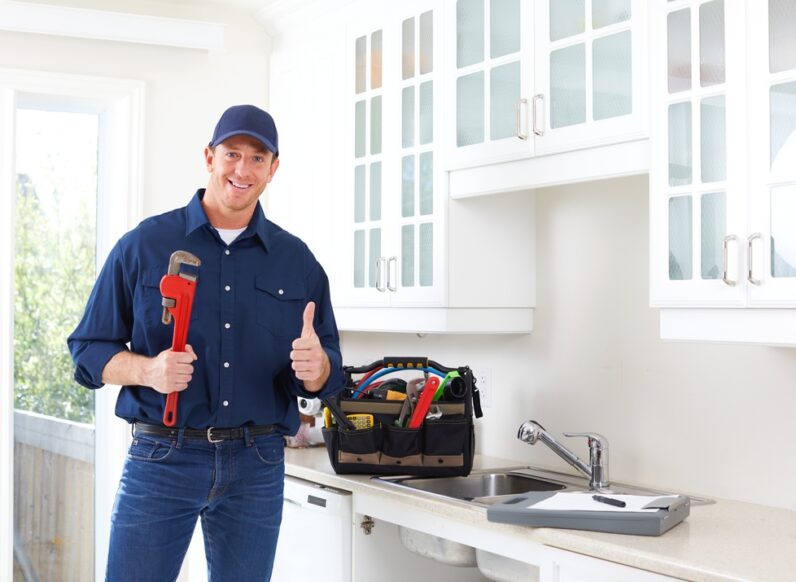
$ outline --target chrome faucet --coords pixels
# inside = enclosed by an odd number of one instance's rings
[[[609,488],[608,469],[608,440],[602,435],[595,433],[562,433],[567,437],[577,437],[581,436],[587,438],[590,452],[590,461],[588,466],[580,458],[558,441],[536,421],[530,420],[523,423],[519,428],[517,438],[522,441],[532,445],[540,440],[558,455],[582,473],[589,478],[589,486],[591,490],[601,490]]]

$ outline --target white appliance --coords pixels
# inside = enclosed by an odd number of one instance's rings
[[[352,495],[348,492],[334,489],[293,477],[285,476],[283,516],[271,582],[310,582],[317,579],[326,582],[351,582],[351,553],[352,535]]]

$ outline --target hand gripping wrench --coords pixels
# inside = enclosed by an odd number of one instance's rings
[[[189,252],[177,250],[170,257],[168,271],[161,280],[160,287],[163,309],[162,322],[167,325],[174,321],[174,329],[171,349],[176,352],[184,352],[186,343],[197,280],[197,274],[181,271],[182,265],[189,265],[198,268],[201,264],[201,260]],[[176,425],[179,392],[172,392],[167,395],[163,419],[163,424],[170,427]]]

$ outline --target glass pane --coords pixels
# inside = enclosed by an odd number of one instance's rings
[[[456,16],[457,31],[457,68],[459,68],[484,61],[484,0],[458,0]]]
[[[402,148],[410,147],[414,145],[415,109],[414,94],[416,88],[412,85],[402,89]]]
[[[796,4],[791,0],[769,0],[769,66],[772,73],[796,68],[796,49],[794,45],[794,31],[796,31]]]
[[[375,221],[381,220],[381,210],[382,206],[381,195],[381,184],[382,180],[381,175],[381,161],[370,164],[370,220]]]
[[[354,219],[357,223],[365,221],[365,165],[359,165],[355,167],[355,182],[354,205]]]
[[[365,156],[365,134],[366,102],[363,100],[355,103],[355,157],[359,158]]]
[[[419,226],[419,285],[425,287],[433,285],[433,223],[424,223]]]
[[[721,279],[723,270],[723,241],[726,234],[726,202],[724,193],[712,193],[701,196],[701,275],[703,279]]]
[[[422,152],[419,157],[420,168],[419,177],[419,184],[420,188],[419,197],[420,215],[428,215],[433,213],[433,152]]]
[[[781,187],[774,187],[771,191],[771,271],[772,277],[796,277],[796,186],[790,185]]]
[[[403,21],[402,28],[402,78],[407,79],[414,76],[415,58],[415,18],[409,18]]]
[[[725,63],[724,8],[723,0],[715,0],[704,4],[700,8],[700,82],[702,87],[725,83]]]
[[[427,81],[420,84],[419,91],[419,140],[420,144],[427,144],[433,142],[433,81]]]
[[[413,287],[415,280],[414,266],[415,244],[415,229],[414,225],[404,225],[401,230],[401,285],[404,287]]]
[[[364,92],[366,88],[365,73],[366,75],[366,37],[363,36],[356,39],[355,46],[355,92],[358,93]]]
[[[582,43],[550,52],[551,120],[551,129],[586,122],[585,60],[585,45]]]
[[[690,101],[670,105],[669,110],[668,131],[669,145],[668,149],[669,157],[669,186],[676,186],[690,184],[692,180],[692,126],[691,105]]]
[[[464,146],[484,142],[484,75],[483,70],[457,79],[457,146]]]
[[[578,34],[583,33],[585,29],[585,0],[551,0],[549,2],[550,16],[550,40],[553,41]]]
[[[13,396],[14,465],[13,470],[13,505],[14,553],[17,567],[26,561],[32,580],[94,580],[94,476],[95,436],[94,391],[79,386],[73,379],[74,367],[64,340],[78,324],[95,279],[97,173],[99,117],[94,114],[17,109],[13,166],[16,170],[14,224],[15,266],[13,273]],[[21,568],[15,568],[14,580],[25,580]]]
[[[691,89],[691,45],[690,22],[690,9],[687,8],[668,14],[668,89],[670,93]]]
[[[490,56],[494,58],[520,51],[521,18],[520,13],[520,0],[492,0],[490,4]]]
[[[401,216],[408,217],[415,215],[415,163],[414,155],[410,155],[402,157],[402,200],[401,207],[402,211]]]
[[[490,79],[490,138],[494,140],[516,136],[516,117],[515,108],[520,96],[520,77],[521,71],[519,62],[513,62],[492,69]]]
[[[630,114],[632,110],[632,81],[631,34],[629,30],[621,33],[594,40],[593,48],[593,83],[594,87],[593,108],[593,118],[597,120]]]
[[[693,235],[692,226],[692,209],[691,196],[670,197],[669,204],[669,280],[690,280],[692,276],[692,252],[693,246],[692,239]]]
[[[371,89],[381,88],[382,84],[382,31],[380,30],[371,34]]]
[[[380,95],[371,98],[370,137],[370,153],[373,155],[381,153],[382,145],[382,98]]]
[[[369,269],[369,287],[375,287],[378,285],[378,269],[377,264],[378,260],[381,256],[381,228],[375,228],[370,230],[369,235],[369,259],[368,263]]]
[[[770,92],[770,158],[772,179],[792,179],[796,174],[796,81],[772,86]]]
[[[419,70],[420,74],[424,74],[433,72],[433,11],[428,11],[420,15],[419,24]]]
[[[594,0],[592,6],[592,25],[594,29],[599,28],[613,24],[629,20],[631,17],[631,5],[630,0]]]
[[[726,176],[726,129],[725,98],[722,94],[714,97],[706,98],[701,101],[701,178],[704,183],[724,180]]]
[[[354,288],[363,288],[365,280],[365,230],[356,230],[354,233]]]

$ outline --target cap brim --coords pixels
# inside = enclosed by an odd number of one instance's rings
[[[262,135],[258,133],[246,130],[240,130],[227,133],[217,137],[214,141],[210,142],[209,146],[216,146],[230,138],[239,135],[246,135],[255,138],[264,145],[267,150],[271,152],[276,156],[278,152],[277,148],[266,138]]]

